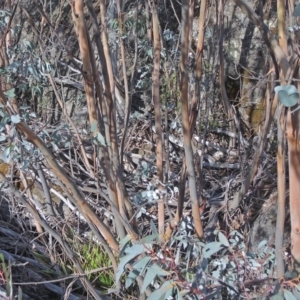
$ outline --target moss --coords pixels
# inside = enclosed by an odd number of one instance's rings
[[[260,125],[261,125],[264,119],[265,111],[265,104],[264,99],[261,99],[258,103],[258,104],[253,105],[246,111],[248,111],[250,126],[251,124],[251,129],[253,132],[254,133],[258,133]]]
[[[241,110],[243,110],[242,114],[243,114],[244,118],[248,124],[252,133],[256,134],[258,132],[259,128],[263,121],[265,112],[265,107],[264,98],[260,99],[257,103],[253,103],[253,85],[251,84],[251,80],[249,79],[249,75],[250,75],[248,70],[244,70],[241,95],[240,104]]]
[[[67,238],[73,250],[77,255],[79,261],[83,269],[87,274],[87,278],[92,282],[95,287],[101,289],[101,290],[111,288],[115,282],[114,273],[111,261],[108,255],[102,247],[94,241],[92,236],[87,240],[78,239],[75,232],[71,230]],[[64,265],[60,265],[65,272],[66,273],[70,273],[74,272],[72,262],[67,261]],[[88,272],[93,270],[95,272]]]

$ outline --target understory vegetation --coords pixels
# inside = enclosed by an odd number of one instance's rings
[[[300,299],[300,184],[299,31],[300,4],[282,0],[180,0],[149,1],[127,0],[82,0],[18,1],[0,1],[0,299],[72,299],[256,299],[289,300]]]

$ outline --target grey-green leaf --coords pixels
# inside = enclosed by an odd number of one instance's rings
[[[268,241],[264,240],[260,242],[257,248],[258,249],[262,248],[262,247],[266,246],[267,242]]]
[[[185,290],[179,291],[178,287],[177,289],[177,300],[183,300],[184,298],[183,297],[190,292],[189,290]]]
[[[212,242],[208,244],[204,247],[203,252],[204,259],[205,258],[209,258],[214,254],[216,253],[223,248],[222,245],[222,243],[218,242]]]
[[[298,288],[297,287],[296,285],[293,290],[293,295],[298,299],[300,299],[300,292]]]
[[[183,298],[178,288],[177,289],[177,300],[183,300]]]
[[[129,288],[134,282],[137,277],[140,273],[139,271],[135,270],[134,270],[130,272],[127,277],[125,283],[125,288]]]
[[[150,235],[149,235],[141,239],[140,242],[141,243],[147,244],[155,242],[155,241],[158,237],[160,235],[156,234],[152,234]]]
[[[167,276],[171,274],[171,273],[164,270],[156,264],[154,264],[150,267],[148,268],[150,268],[156,272],[156,275],[161,276]]]
[[[97,128],[97,122],[95,121],[93,121],[91,125],[91,131],[92,133],[96,132]]]
[[[97,134],[97,139],[102,146],[105,146],[106,144],[105,139],[101,133],[99,131]]]
[[[283,289],[284,295],[284,299],[287,300],[297,300],[297,299],[293,294],[293,293],[286,289]]]
[[[18,300],[22,300],[23,299],[23,295],[21,287],[18,287]]]
[[[10,99],[14,98],[15,96],[15,88],[11,88],[13,89],[10,89],[4,92],[5,95]]]
[[[144,247],[144,246],[140,244],[135,244],[137,245],[133,245],[132,247],[126,249],[125,252],[127,254],[134,254],[138,255],[143,253],[145,248]]]
[[[21,120],[19,115],[12,115],[11,117],[11,121],[16,124],[20,123]]]
[[[173,285],[174,286],[172,281],[166,281],[160,288],[152,293],[147,299],[148,300],[155,300],[159,299],[164,296],[166,292],[170,289],[173,289]]]
[[[133,266],[133,268],[140,271],[141,274],[147,266],[149,262],[151,259],[151,257],[147,256],[144,257],[136,263]]]
[[[275,295],[271,297],[270,296],[270,300],[284,300],[284,299],[283,295],[277,294]]]
[[[129,262],[137,256],[140,254],[132,253],[127,255],[126,255],[123,257],[121,259],[117,269],[116,276],[116,281],[118,282],[124,271],[124,269],[127,263]]]
[[[172,286],[169,290],[168,288],[165,294],[164,299],[168,299],[171,295],[172,297],[174,287],[172,284]]]
[[[141,293],[144,293],[147,288],[155,278],[156,276],[157,275],[155,271],[154,271],[150,268],[148,268],[146,274],[144,278],[142,287],[141,288]]]
[[[225,246],[228,247],[230,246],[228,240],[224,234],[220,231],[218,234],[219,241]]]
[[[122,257],[127,247],[131,240],[131,236],[129,235],[126,236],[122,239],[120,240],[119,244],[120,252],[119,256]]]
[[[297,104],[299,99],[299,93],[297,88],[293,85],[286,85],[284,86],[278,86],[274,89],[277,94],[278,92],[278,97],[280,102],[285,106],[287,107],[291,107]]]
[[[156,227],[153,221],[151,219],[150,221],[150,225],[152,233],[153,234],[158,234],[157,228]]]
[[[295,17],[300,16],[300,4],[298,4],[294,10],[293,12],[293,16]]]
[[[276,86],[274,89],[277,94],[280,91],[284,91],[289,95],[296,94],[294,93],[299,93],[297,88],[293,85],[279,85],[281,86]]]

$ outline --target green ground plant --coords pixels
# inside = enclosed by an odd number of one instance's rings
[[[114,274],[111,262],[108,256],[101,246],[94,241],[92,237],[85,240],[78,242],[78,241],[73,243],[74,250],[77,254],[80,262],[83,268],[87,274],[88,279],[98,288],[105,289],[111,288],[114,284],[115,280]],[[93,272],[94,270],[98,270],[98,272]]]

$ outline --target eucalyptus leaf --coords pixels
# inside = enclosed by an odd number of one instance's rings
[[[300,3],[299,3],[294,10],[292,15],[295,17],[300,16]]]
[[[147,256],[144,257],[136,263],[133,266],[133,268],[140,271],[141,274],[147,266],[149,262],[151,259],[151,257]]]
[[[151,294],[147,299],[148,300],[155,300],[159,299],[164,296],[166,292],[170,289],[173,289],[174,286],[173,281],[165,281],[162,286]]]
[[[133,246],[126,249],[125,252],[127,254],[136,254],[138,255],[143,253],[145,249],[145,247],[144,246],[140,244],[135,244],[137,245],[133,245]]]
[[[8,147],[3,151],[3,155],[2,153],[0,153],[0,157],[4,162],[9,163],[11,159],[11,149],[12,148]]]
[[[171,273],[164,270],[156,264],[154,264],[150,267],[148,268],[150,268],[157,273],[156,274],[156,275],[161,276],[167,276],[171,274]]]
[[[102,146],[106,146],[106,144],[104,136],[99,132],[97,134],[97,139]]]
[[[155,278],[157,275],[157,273],[153,270],[150,268],[148,268],[146,274],[144,278],[142,287],[141,288],[141,293],[144,293],[147,288]]]
[[[132,239],[130,235],[126,235],[123,239],[120,240],[119,244],[120,252],[119,256],[122,256],[125,251],[126,248],[131,240]]]
[[[126,255],[120,259],[120,262],[117,269],[116,274],[116,281],[118,282],[124,271],[124,269],[127,263],[128,263],[137,256],[140,254],[132,253],[127,255]]]
[[[298,288],[297,290],[296,286],[293,290],[293,295],[298,299],[300,299],[300,292]]]
[[[275,294],[277,295],[273,295],[271,298],[270,296],[270,300],[284,300],[284,296],[279,294]]]
[[[21,120],[19,115],[12,115],[11,117],[11,121],[16,124],[20,123]]]
[[[284,86],[276,86],[274,90],[278,95],[279,100],[283,105],[287,107],[291,107],[297,104],[299,99],[299,93],[297,88],[293,85],[286,85]]]
[[[262,247],[266,246],[267,242],[268,241],[264,240],[260,242],[257,248],[258,249],[262,248]]]
[[[150,223],[150,227],[153,234],[157,234],[158,236],[158,232],[156,226],[152,220],[151,218]]]
[[[214,254],[221,250],[222,248],[223,250],[222,243],[218,242],[212,242],[208,244],[204,247],[203,252],[204,259],[205,258],[209,258]]]
[[[189,293],[190,293],[190,290],[183,290],[179,291],[178,287],[177,289],[177,298],[178,300],[182,300],[184,299],[183,297]]]
[[[138,275],[139,277],[140,272],[136,270],[134,270],[130,272],[127,277],[125,283],[125,288],[127,288],[128,289],[135,281],[137,277]]]
[[[168,289],[165,294],[164,299],[169,299],[169,297],[171,297],[173,293],[174,286],[171,287],[173,288]]]
[[[15,97],[15,88],[11,88],[13,89],[10,89],[4,92],[5,95],[10,99]]]
[[[224,246],[229,247],[230,245],[228,241],[228,240],[224,234],[220,231],[218,234],[219,241],[224,245]]]
[[[293,293],[286,289],[283,289],[284,297],[285,300],[297,300],[297,299],[293,294]]]
[[[152,234],[150,235],[149,235],[145,237],[140,240],[140,243],[144,243],[147,244],[155,242],[155,240],[160,236],[157,234]]]
[[[183,298],[181,294],[181,293],[177,287],[177,300],[183,300]]]
[[[95,121],[93,121],[91,125],[91,131],[92,133],[96,132],[97,128],[97,122]]]
[[[23,295],[21,287],[19,285],[18,290],[18,300],[22,300],[23,299]]]

